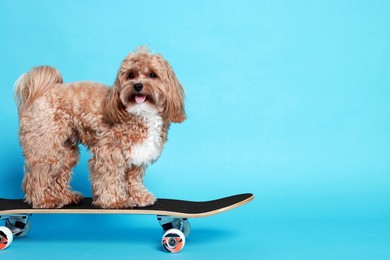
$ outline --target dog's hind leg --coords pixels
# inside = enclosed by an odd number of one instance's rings
[[[25,176],[23,182],[23,189],[26,195],[26,201],[31,204],[35,208],[59,208],[68,204],[77,203],[81,197],[79,193],[70,190],[70,181],[73,167],[77,164],[79,154],[77,146],[66,146],[58,136],[49,140],[49,136],[45,134],[45,137],[37,138],[37,136],[31,136],[29,132],[26,132],[21,139],[21,143],[24,150],[25,158]]]
[[[63,154],[63,158],[62,159],[51,157],[45,159],[31,160],[26,159],[25,174],[23,182],[23,186],[26,196],[26,201],[30,203],[35,208],[59,208],[72,203],[78,203],[81,197],[79,193],[70,190],[70,181],[72,172],[71,170],[77,162],[78,156],[75,151],[69,152]]]
[[[80,193],[71,190],[70,184],[72,172],[73,167],[76,166],[79,159],[79,151],[77,146],[70,146],[65,148],[65,149],[60,151],[64,154],[63,155],[59,169],[58,173],[54,178],[54,192],[56,197],[60,197],[64,205],[73,204],[78,203],[82,197]]]
[[[25,198],[26,202],[30,203],[34,208],[57,208],[63,205],[62,201],[58,198],[52,196],[51,191],[52,190],[51,183],[52,181],[49,173],[51,169],[51,164],[50,160],[46,161],[39,159],[38,160],[26,158],[25,165],[25,173],[22,185],[25,193]]]

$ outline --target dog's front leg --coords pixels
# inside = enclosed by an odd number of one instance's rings
[[[126,190],[125,175],[126,171],[125,162],[121,155],[120,149],[115,150],[113,149],[108,150],[102,149],[105,153],[100,152],[92,156],[89,162],[90,174],[92,183],[93,197],[93,205],[103,208],[129,208],[128,195]]]
[[[150,193],[144,185],[144,181],[145,167],[143,166],[132,166],[126,170],[126,175],[127,190],[129,198],[129,206],[133,207],[137,206],[141,207],[151,205],[155,203],[156,199],[152,193]]]

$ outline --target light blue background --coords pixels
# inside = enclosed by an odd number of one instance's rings
[[[159,197],[199,200],[206,200],[243,192],[252,192],[257,196],[253,202],[241,208],[222,215],[192,221],[193,231],[183,252],[175,257],[164,253],[159,248],[160,228],[152,216],[33,216],[33,229],[28,237],[16,240],[8,250],[0,252],[0,259],[106,259],[110,257],[130,258],[205,259],[390,259],[390,1],[276,1],[69,1],[1,0],[0,5],[0,124],[2,128],[0,142],[0,197],[18,198],[23,196],[21,189],[23,160],[17,134],[18,125],[16,108],[13,102],[13,85],[18,76],[33,66],[47,64],[58,68],[66,81],[92,80],[112,85],[120,62],[128,52],[140,45],[148,45],[153,51],[163,54],[172,65],[187,92],[186,104],[188,120],[180,125],[173,125],[169,134],[169,141],[160,160],[147,171],[146,185]],[[74,176],[73,187],[87,195],[91,194],[87,168],[88,152],[82,147],[83,154]]]

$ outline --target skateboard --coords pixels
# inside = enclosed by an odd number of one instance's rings
[[[162,248],[168,252],[176,253],[181,251],[184,247],[186,239],[192,229],[188,218],[197,218],[210,216],[231,210],[247,203],[254,199],[253,194],[245,193],[214,200],[201,202],[169,199],[157,199],[154,205],[143,207],[137,207],[126,209],[103,209],[93,206],[92,202],[92,198],[85,198],[80,201],[79,204],[69,205],[59,209],[34,209],[22,199],[6,199],[0,198],[0,218],[5,224],[5,226],[0,226],[0,251],[11,245],[14,237],[21,237],[26,236],[31,227],[30,217],[34,214],[125,214],[156,215],[159,222],[163,230],[163,235],[161,240]]]

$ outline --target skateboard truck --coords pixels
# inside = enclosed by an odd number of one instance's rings
[[[25,214],[21,215],[16,215],[8,216],[10,215],[0,216],[0,220],[1,220],[5,221],[5,227],[6,227],[12,231],[13,236],[20,237],[26,236],[31,227],[31,223],[29,220],[31,214]]]

